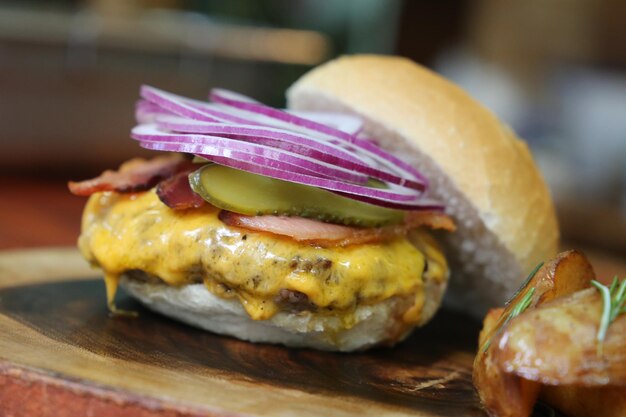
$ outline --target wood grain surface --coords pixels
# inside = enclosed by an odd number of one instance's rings
[[[140,312],[137,319],[110,317],[105,305],[104,286],[98,272],[91,270],[74,248],[49,248],[0,252],[0,416],[24,417],[41,416],[135,416],[139,417],[226,416],[486,416],[480,407],[471,383],[471,370],[479,324],[463,315],[443,310],[427,326],[414,332],[408,340],[393,348],[348,354],[331,353],[262,344],[252,344],[195,329],[149,312],[123,294],[119,306]],[[599,270],[624,270],[624,263],[614,260],[610,263],[595,262]]]
[[[338,354],[260,344],[252,344],[194,329],[151,313],[124,296],[120,304],[125,308],[140,311],[139,319],[111,318],[107,313],[104,297],[104,287],[96,271],[90,271],[73,248],[3,252],[0,257],[0,407],[14,407],[8,415],[116,415],[285,416],[289,415],[308,416],[330,415],[345,416],[483,416],[471,385],[470,372],[478,324],[460,315],[444,311],[428,326],[397,347],[354,354]]]

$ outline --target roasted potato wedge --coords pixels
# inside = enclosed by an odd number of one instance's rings
[[[581,251],[571,250],[559,254],[556,258],[547,263],[544,271],[540,271],[533,279],[531,283],[533,287],[537,288],[535,295],[536,301],[534,305],[542,304],[550,301],[555,298],[562,297],[583,289],[588,288],[596,277],[592,266],[588,259]]]
[[[613,323],[605,341],[603,356],[598,356],[596,337],[602,308],[600,296],[595,289],[587,289],[594,278],[593,268],[581,252],[569,251],[561,254],[538,270],[503,309],[492,309],[484,320],[484,326],[479,338],[479,350],[474,363],[473,379],[482,402],[490,415],[504,417],[529,417],[538,397],[573,417],[588,417],[597,416],[626,417],[624,374],[626,363],[626,316],[621,316]],[[511,312],[522,303],[528,308],[517,317],[511,319]]]
[[[592,266],[584,255],[577,251],[568,251],[560,254],[531,275],[509,302],[505,308],[491,310],[484,320],[484,325],[479,338],[479,351],[475,359],[473,369],[473,381],[484,406],[491,415],[505,417],[525,417],[530,415],[540,390],[540,384],[532,380],[528,380],[504,371],[495,358],[492,344],[500,335],[512,311],[526,296],[529,291],[534,287],[530,307],[576,291],[588,287],[595,277]]]
[[[487,330],[484,340],[490,341],[501,328],[511,312],[522,300],[531,289],[535,288],[532,298],[531,307],[574,292],[589,287],[591,282],[595,277],[592,266],[584,254],[575,250],[571,250],[559,254],[556,258],[546,263],[533,274],[522,286],[506,305],[504,310],[496,323],[488,328],[484,326],[483,331]],[[485,345],[481,343],[481,350],[485,351]],[[478,360],[481,352],[479,350]]]
[[[506,417],[529,416],[538,397],[540,385],[536,382],[524,380],[516,375],[503,372],[494,359],[494,349],[488,348],[477,356],[474,363],[473,376],[474,385],[479,388],[478,392],[482,402],[485,406],[490,415]],[[484,326],[479,337],[479,346],[483,346],[487,343],[504,312],[505,308],[491,309],[484,320]]]
[[[561,298],[527,311],[509,324],[500,335],[497,342],[499,348],[494,350],[494,359],[504,371],[534,381],[549,385],[601,386],[609,385],[626,387],[626,315],[618,316],[610,327],[603,344],[602,355],[598,354],[598,344],[596,338],[601,318],[602,302],[599,292],[594,288],[589,288]]]
[[[610,386],[604,387],[559,386],[558,386],[550,386],[546,385],[541,388],[541,399],[569,417],[622,417],[626,416],[626,390],[622,387],[614,387]]]

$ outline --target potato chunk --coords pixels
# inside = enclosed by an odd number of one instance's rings
[[[561,254],[538,270],[506,307],[491,310],[485,318],[484,325],[479,337],[479,350],[474,363],[474,383],[484,406],[491,416],[508,417],[529,417],[538,398],[570,416],[577,417],[626,417],[626,315],[618,316],[609,329],[601,351],[596,338],[603,306],[599,292],[589,286],[594,275],[591,265],[581,252],[569,251]],[[511,317],[511,312],[526,299],[528,307],[516,317]]]

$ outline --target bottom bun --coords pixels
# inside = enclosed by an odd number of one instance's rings
[[[268,320],[252,320],[241,305],[238,300],[220,298],[208,291],[203,284],[194,284],[177,287],[124,277],[121,281],[121,286],[149,309],[199,328],[253,342],[282,344],[291,347],[303,347],[334,351],[350,351],[366,349],[376,345],[392,345],[404,339],[416,325],[402,320],[403,313],[415,302],[414,295],[407,297],[393,297],[375,304],[358,306],[354,314],[355,322],[348,328],[339,318],[309,311],[293,312],[281,311]],[[419,324],[427,322],[439,307],[446,284],[427,280],[424,287],[425,300]]]

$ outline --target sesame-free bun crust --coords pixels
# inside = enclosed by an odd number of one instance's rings
[[[553,205],[547,187],[538,170],[525,143],[489,111],[452,83],[432,72],[404,58],[382,56],[363,55],[343,57],[311,70],[288,90],[288,105],[290,109],[353,112],[366,120],[364,132],[390,151],[402,157],[426,174],[432,184],[428,194],[445,202],[447,212],[457,220],[458,231],[447,238],[452,271],[448,301],[452,306],[481,315],[488,307],[501,304],[514,290],[527,273],[539,262],[556,254],[558,242],[558,228]]]

